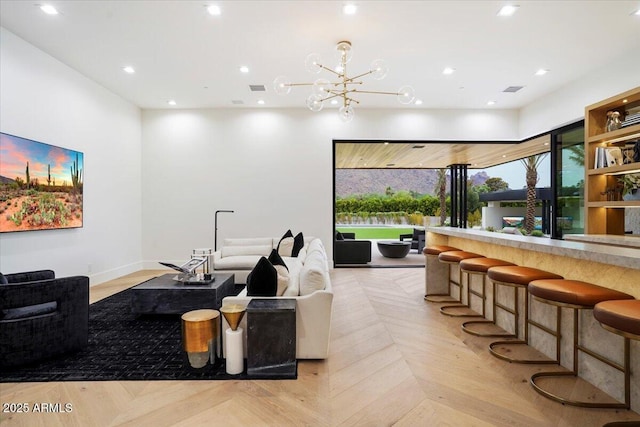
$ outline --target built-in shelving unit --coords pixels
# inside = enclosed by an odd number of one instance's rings
[[[635,162],[606,167],[595,168],[596,150],[599,147],[607,148],[618,147],[623,150],[635,141],[640,140],[640,124],[637,124],[606,132],[607,112],[616,111],[620,113],[620,118],[624,119],[627,112],[640,106],[640,87],[631,90],[586,107],[585,115],[585,221],[587,234],[624,234],[624,212],[626,208],[640,207],[640,201],[607,200],[612,198],[612,194],[607,194],[605,190],[616,187],[617,176],[630,173],[640,173],[640,162]]]

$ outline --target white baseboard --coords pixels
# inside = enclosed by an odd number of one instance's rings
[[[143,269],[143,262],[136,262],[130,264],[95,274],[89,275],[90,281],[90,285],[93,286],[133,273],[139,271]]]

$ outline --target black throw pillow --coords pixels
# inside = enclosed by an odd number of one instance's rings
[[[262,256],[247,278],[247,296],[258,296],[271,297],[276,296],[277,290],[277,274],[276,270],[266,257]]]
[[[296,257],[298,256],[300,251],[304,246],[304,240],[303,233],[301,232],[294,237],[294,241],[292,253],[292,257]]]
[[[338,231],[336,231],[336,240],[339,241],[343,241],[344,239],[344,237],[342,233]]]
[[[288,271],[289,270],[284,261],[277,251],[276,249],[273,249],[270,254],[268,258],[268,260],[273,266],[280,265],[284,266],[287,270]]]

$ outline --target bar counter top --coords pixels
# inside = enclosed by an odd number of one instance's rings
[[[525,250],[528,250],[551,255],[566,257],[612,265],[631,269],[640,270],[640,245],[632,247],[618,246],[612,246],[616,236],[612,236],[601,237],[601,243],[593,243],[585,241],[556,240],[544,237],[535,237],[509,234],[472,229],[465,229],[449,227],[428,227],[427,231],[431,233],[471,240]],[[640,239],[633,237],[627,237],[627,239],[636,239],[640,244]],[[631,240],[633,244],[637,242]],[[626,236],[617,236],[621,238]]]
[[[564,236],[564,239],[568,241],[576,241],[594,243],[609,245],[614,246],[636,248],[640,249],[640,236],[636,235],[616,235],[594,234],[587,235],[583,234],[570,234]]]

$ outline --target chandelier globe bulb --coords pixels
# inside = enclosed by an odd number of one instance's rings
[[[291,92],[292,86],[291,88],[291,83],[288,77],[284,76],[280,76],[275,79],[274,80],[274,91],[279,95],[287,95]]]
[[[321,56],[317,53],[312,53],[307,56],[305,63],[305,69],[309,72],[313,74],[319,74],[322,70],[322,63]]]
[[[318,112],[322,110],[324,105],[323,104],[322,97],[318,95],[314,94],[310,94],[306,101],[306,104],[309,109],[314,112]]]
[[[342,107],[339,109],[339,116],[342,121],[346,123],[350,122],[354,119],[355,113],[354,109],[351,105],[347,105]]]
[[[412,103],[415,98],[415,92],[412,86],[402,86],[399,90],[397,96],[398,101],[402,104],[406,105]]]
[[[387,76],[389,69],[387,64],[385,60],[379,59],[375,59],[371,64],[372,78],[376,80],[382,80]]]

